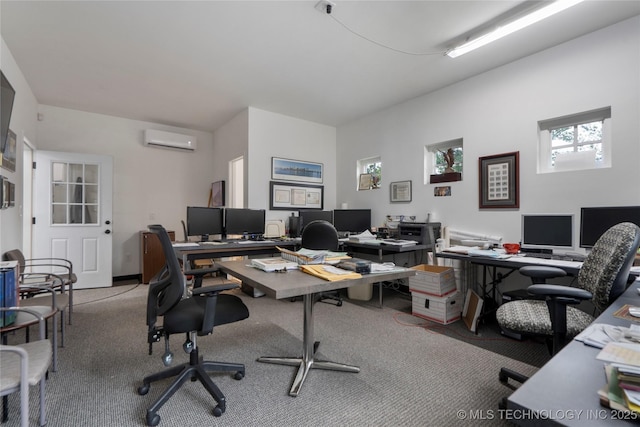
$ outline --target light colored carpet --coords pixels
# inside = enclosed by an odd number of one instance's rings
[[[268,298],[252,298],[238,291],[232,291],[245,300],[251,314],[248,320],[216,328],[211,336],[199,338],[200,350],[205,359],[245,363],[247,376],[240,382],[223,373],[211,375],[227,397],[227,410],[219,419],[212,415],[213,402],[200,384],[188,382],[159,411],[162,426],[401,426],[508,425],[498,417],[497,402],[511,391],[498,381],[499,367],[506,366],[531,375],[537,368],[444,335],[431,332],[398,318],[406,315],[391,307],[380,308],[346,302],[341,307],[320,303],[316,304],[315,339],[321,341],[318,357],[360,366],[361,372],[357,374],[318,370],[311,371],[297,399],[287,395],[296,368],[255,362],[258,356],[300,355],[302,334],[302,303]],[[153,384],[148,395],[140,397],[136,391],[145,375],[164,369],[161,359],[165,344],[155,344],[153,356],[148,355],[145,319],[147,285],[127,285],[106,289],[76,291],[73,325],[67,327],[66,347],[59,350],[59,371],[50,373],[47,383],[47,426],[128,426],[145,425],[146,408],[169,382]],[[170,341],[176,364],[189,359],[182,349],[183,337],[174,335]],[[6,426],[17,426],[19,421],[18,394],[9,397],[10,419]],[[31,422],[35,425],[38,415],[37,388],[31,387]],[[468,417],[471,412],[485,420],[461,420],[459,410]],[[18,334],[9,337],[10,343],[24,339]]]

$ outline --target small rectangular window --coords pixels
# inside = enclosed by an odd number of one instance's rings
[[[600,109],[547,120],[539,122],[538,172],[543,173],[563,171],[591,169],[611,166],[611,143],[609,131],[611,116],[611,107]]]
[[[381,180],[382,162],[380,156],[363,159],[358,160],[357,175],[357,188],[362,190],[360,175],[365,174],[371,175],[371,179],[367,181],[371,183],[369,189],[376,189],[381,187]]]
[[[442,175],[446,173],[457,173],[461,174],[463,170],[463,140],[461,138],[425,146],[425,156],[424,160],[425,170],[425,175],[424,180],[425,184],[430,183],[430,179],[431,175]]]

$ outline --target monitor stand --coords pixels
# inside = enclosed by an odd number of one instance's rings
[[[209,240],[209,236],[208,234],[205,234],[201,235],[201,239],[200,242],[208,242]]]

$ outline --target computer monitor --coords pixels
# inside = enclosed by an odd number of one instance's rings
[[[555,250],[568,250],[573,249],[573,214],[522,214],[521,242],[520,244],[523,251],[552,253]]]
[[[265,209],[227,208],[225,211],[225,235],[246,235],[250,237],[261,236],[264,234],[265,226]]]
[[[299,225],[302,231],[306,225],[313,221],[318,220],[323,220],[328,222],[333,223],[333,215],[332,211],[310,210],[300,210],[299,215],[301,224]]]
[[[201,236],[201,241],[208,241],[210,235],[221,235],[223,232],[223,210],[219,208],[197,207],[189,206],[187,209],[187,236]]]
[[[337,209],[333,211],[333,224],[337,231],[342,233],[346,232],[351,233],[360,233],[371,228],[371,209]]]
[[[585,207],[581,208],[580,234],[579,245],[583,248],[592,248],[601,235],[611,227],[619,223],[626,222],[632,222],[640,227],[640,206],[619,206],[617,207]]]

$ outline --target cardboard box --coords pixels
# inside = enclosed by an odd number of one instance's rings
[[[409,278],[409,287],[411,292],[418,292],[432,296],[444,296],[456,292],[456,288],[455,273],[453,267],[446,267],[422,264],[411,268],[417,270],[417,274]]]
[[[454,322],[460,319],[463,306],[462,300],[460,292],[457,291],[452,294],[442,297],[431,296],[418,292],[412,292],[412,315],[440,323],[446,325]]]

